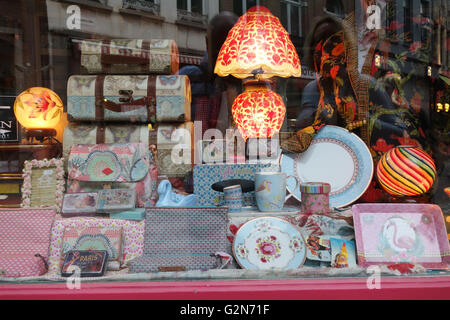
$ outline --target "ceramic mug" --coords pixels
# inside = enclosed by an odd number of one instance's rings
[[[232,185],[234,186],[230,186],[223,189],[224,195],[224,202],[226,207],[228,207],[229,212],[240,212],[242,208],[243,202],[242,189],[240,185]]]
[[[288,198],[286,196],[287,179],[292,178],[296,179],[296,187],[298,189],[299,183],[296,177],[292,176],[288,176],[283,172],[259,172],[255,174],[255,196],[257,205],[259,210],[264,212],[271,211],[281,211],[283,208],[285,202]]]

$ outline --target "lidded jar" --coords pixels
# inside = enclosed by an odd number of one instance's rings
[[[329,183],[317,182],[308,182],[300,184],[301,200],[301,212],[309,214],[326,214],[330,212],[329,203],[329,195],[331,187]]]

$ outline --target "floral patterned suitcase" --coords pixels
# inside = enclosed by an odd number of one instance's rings
[[[178,48],[174,40],[162,39],[145,40],[137,39],[124,39],[102,40],[91,39],[82,41],[80,45],[81,53],[81,67],[88,73],[128,74],[175,74],[179,68],[179,55]]]
[[[101,121],[146,123],[151,122],[180,122],[191,121],[191,91],[189,78],[185,75],[136,76],[126,75],[74,75],[69,78],[67,86],[67,110],[69,121]]]
[[[148,145],[141,143],[127,143],[125,144],[81,144],[73,146],[70,153],[68,163],[68,181],[67,193],[91,192],[107,188],[112,189],[134,189],[136,192],[136,205],[139,207],[153,206],[156,201],[156,186],[158,173],[154,161],[152,154],[148,151]]]
[[[115,143],[140,142],[149,145],[149,129],[147,125],[110,124],[106,125],[100,124],[83,124],[71,123],[64,129],[63,144],[63,155],[64,159],[68,159],[71,148],[77,144],[92,144]]]
[[[194,124],[191,122],[187,122],[182,124],[159,124],[151,135],[150,144],[157,146],[157,157],[158,175],[170,178],[182,178],[192,170],[194,157],[194,146],[193,142],[194,136]]]

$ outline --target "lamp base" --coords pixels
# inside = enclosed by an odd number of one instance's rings
[[[37,139],[38,140],[42,140],[48,137],[55,137],[57,133],[55,129],[44,128],[42,129],[26,129],[26,136],[28,139],[33,138]]]

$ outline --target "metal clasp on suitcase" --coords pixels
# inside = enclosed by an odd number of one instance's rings
[[[119,94],[123,97],[119,98],[120,103],[121,102],[123,102],[127,103],[132,101],[133,99],[132,94],[133,96],[133,90],[119,90]]]

